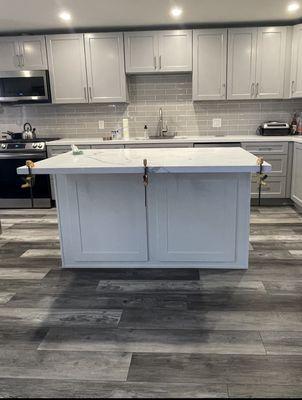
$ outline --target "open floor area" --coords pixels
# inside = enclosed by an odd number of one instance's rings
[[[2,233],[0,237],[0,397],[160,397],[164,398],[187,397],[239,397],[302,397],[302,216],[292,207],[252,207],[250,235],[250,265],[248,271],[180,269],[132,269],[62,270],[56,209],[0,210]]]

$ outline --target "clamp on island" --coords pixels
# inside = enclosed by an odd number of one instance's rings
[[[84,150],[83,154],[75,155],[71,152],[37,162],[31,170],[31,174],[50,174],[54,176],[58,214],[63,268],[221,268],[248,269],[250,202],[251,173],[259,173],[257,157],[240,148],[218,148],[107,149]],[[270,172],[271,166],[264,162],[262,166],[262,173]],[[18,168],[18,174],[28,174],[28,166]]]

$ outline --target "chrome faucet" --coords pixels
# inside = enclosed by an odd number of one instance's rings
[[[162,136],[161,137],[168,133],[168,128],[167,123],[165,128],[164,129],[163,117],[163,113],[162,108],[159,108],[159,117],[158,132],[158,136]]]

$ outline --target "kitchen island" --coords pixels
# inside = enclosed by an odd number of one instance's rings
[[[63,268],[140,268],[144,267],[157,268],[229,268],[246,269],[248,265],[249,239],[250,193],[251,174],[260,171],[256,156],[240,148],[186,148],[182,149],[163,148],[159,149],[118,149],[84,150],[82,155],[74,155],[70,152],[37,163],[32,170],[32,174],[54,174],[59,223]],[[20,167],[17,173],[28,174],[28,167]],[[263,167],[264,172],[270,172],[270,165],[265,163]]]

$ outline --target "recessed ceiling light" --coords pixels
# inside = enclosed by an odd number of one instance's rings
[[[297,11],[300,7],[300,5],[296,2],[292,3],[290,3],[287,8],[288,11],[291,12]]]
[[[69,12],[65,11],[64,11],[60,13],[59,16],[62,20],[66,21],[70,21],[71,19],[71,14]]]
[[[178,7],[173,7],[170,12],[171,15],[176,18],[179,17],[182,13],[183,12],[182,8]]]

